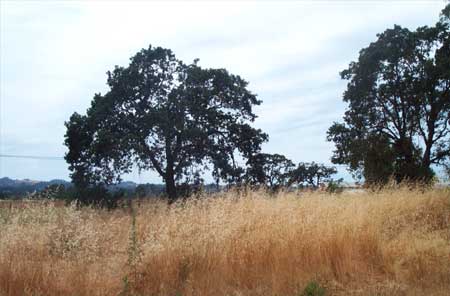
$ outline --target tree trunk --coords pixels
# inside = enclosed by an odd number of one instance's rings
[[[425,151],[422,160],[422,164],[425,168],[429,168],[431,164],[431,150],[433,143],[434,134],[435,132],[434,121],[430,122],[428,122],[428,133],[426,138],[424,138],[425,144]]]
[[[431,161],[431,144],[430,146],[427,142],[426,144],[426,148],[422,159],[422,165],[426,168],[428,169],[430,167]]]
[[[175,180],[174,176],[173,167],[168,167],[166,171],[165,181],[166,189],[166,193],[168,197],[169,201],[169,203],[173,203],[176,200],[177,196],[177,192],[175,184]]]
[[[169,200],[169,203],[173,203],[176,200],[177,196],[177,192],[175,184],[175,183],[174,160],[171,148],[171,141],[167,136],[166,141],[166,145],[165,149],[166,155],[166,170],[165,174],[166,192],[167,195]]]

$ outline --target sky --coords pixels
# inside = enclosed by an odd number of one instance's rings
[[[263,147],[264,152],[284,154],[295,162],[307,162],[314,161],[329,164],[334,145],[326,140],[326,131],[333,122],[341,120],[346,107],[341,97],[346,87],[346,81],[340,79],[339,73],[358,57],[358,51],[376,40],[376,35],[397,24],[410,29],[435,24],[441,11],[445,5],[445,1],[275,1],[182,2],[126,1],[1,1],[0,2],[0,155],[29,155],[58,158],[52,159],[25,159],[0,157],[0,177],[41,180],[70,179],[67,165],[62,158],[67,150],[63,144],[65,129],[64,124],[73,112],[85,113],[95,93],[107,91],[106,72],[116,65],[127,66],[131,56],[141,49],[153,45],[172,49],[178,58],[188,63],[199,57],[201,66],[208,68],[225,68],[249,81],[249,89],[264,102],[254,110],[258,116],[254,125],[269,134],[270,140]],[[155,173],[135,171],[123,178],[141,183],[162,181]],[[340,168],[338,175],[351,180],[344,168]]]

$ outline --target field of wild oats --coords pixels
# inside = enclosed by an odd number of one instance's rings
[[[306,285],[313,281],[326,290],[327,295],[449,295],[450,287],[450,191],[436,189],[425,191],[397,188],[374,193],[345,193],[338,195],[319,193],[282,193],[275,197],[259,192],[219,194],[213,197],[200,197],[168,207],[163,201],[134,202],[132,209],[126,207],[111,211],[59,205],[51,202],[0,202],[0,295],[286,295],[302,295]]]

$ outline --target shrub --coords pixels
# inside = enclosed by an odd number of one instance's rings
[[[342,193],[343,191],[343,187],[342,185],[343,179],[341,178],[336,181],[335,180],[331,180],[328,184],[326,191],[330,193]]]
[[[300,295],[303,296],[324,296],[326,291],[325,290],[324,288],[319,285],[320,284],[315,281],[310,281],[307,285],[304,290]]]

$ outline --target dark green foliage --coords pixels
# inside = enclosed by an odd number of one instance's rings
[[[270,190],[275,191],[284,188],[288,188],[292,186],[301,187],[308,187],[317,188],[325,182],[329,182],[333,181],[332,176],[337,173],[336,168],[327,166],[313,162],[311,163],[299,163],[296,167],[293,162],[282,155],[278,154],[273,154],[259,153],[249,159],[247,163],[247,168],[243,178],[246,184],[253,186],[262,186]]]
[[[125,191],[120,189],[111,190],[111,188],[107,189],[102,186],[92,186],[84,188],[71,186],[67,187],[57,184],[52,184],[42,190],[33,192],[33,193],[27,195],[27,198],[38,199],[44,199],[61,200],[66,201],[66,203],[76,202],[80,206],[92,206],[112,209],[116,207],[119,200],[125,197]]]
[[[243,178],[246,184],[253,186],[262,186],[270,190],[275,191],[284,188],[288,188],[292,186],[299,187],[308,187],[317,188],[325,183],[332,182],[332,175],[337,173],[336,168],[327,166],[313,162],[311,163],[299,163],[296,167],[293,162],[282,155],[278,154],[270,154],[260,153],[249,159],[244,177]]]
[[[160,196],[164,193],[165,189],[166,188],[162,185],[158,184],[141,184],[137,185],[134,191],[134,196],[140,198],[154,196],[152,197]]]
[[[77,205],[82,206],[90,206],[110,209],[114,209],[118,206],[118,202],[125,196],[124,192],[119,190],[115,192],[108,191],[104,186],[92,186],[84,188],[76,187],[72,196],[72,200],[77,202]]]
[[[197,65],[197,61],[188,65],[177,59],[169,49],[151,47],[142,50],[132,57],[128,67],[117,67],[109,73],[107,83],[110,90],[104,95],[96,94],[85,116],[74,113],[66,124],[65,144],[69,149],[66,157],[74,184],[81,188],[106,185],[119,181],[121,174],[130,172],[134,165],[143,170],[156,170],[165,182],[167,195],[173,200],[179,193],[178,188],[181,184],[197,184],[201,182],[200,175],[206,167],[212,168],[214,178],[230,183],[237,183],[242,169],[237,166],[234,158],[238,155],[246,159],[259,152],[261,144],[267,140],[267,135],[249,125],[256,117],[251,107],[262,103],[246,88],[248,83],[238,76],[230,74],[224,69],[203,69]]]
[[[342,185],[341,185],[343,181],[343,178],[341,178],[337,180],[332,180],[329,182],[327,186],[326,191],[330,193],[342,193],[344,189]]]
[[[355,175],[364,177],[368,183],[385,183],[392,175],[399,181],[406,179],[413,180],[432,180],[433,174],[430,165],[443,165],[450,161],[450,20],[448,13],[450,9],[448,5],[443,11],[439,22],[433,27],[421,27],[414,31],[397,26],[378,35],[378,39],[360,51],[358,61],[350,63],[349,67],[341,73],[342,78],[349,80],[343,99],[349,105],[344,117],[344,123],[334,123],[328,131],[327,139],[334,142],[336,146],[332,160],[335,163],[348,165]]]
[[[314,162],[310,163],[300,163],[295,169],[290,172],[290,176],[289,185],[296,185],[301,187],[306,186],[310,186],[314,188],[318,187],[325,182],[331,182],[332,180],[331,176],[337,173],[336,168],[323,165]]]
[[[245,177],[246,183],[253,185],[263,186],[274,191],[287,186],[289,182],[291,172],[294,167],[294,163],[283,155],[277,154],[273,154],[259,153],[249,159],[248,166]]]
[[[28,195],[29,198],[46,199],[52,199],[69,200],[73,197],[72,196],[73,191],[71,187],[67,188],[63,185],[56,184],[52,184],[40,191],[36,191]]]
[[[301,296],[322,296],[326,295],[326,291],[320,284],[315,281],[310,281],[312,282],[309,282],[303,291],[300,295]]]

